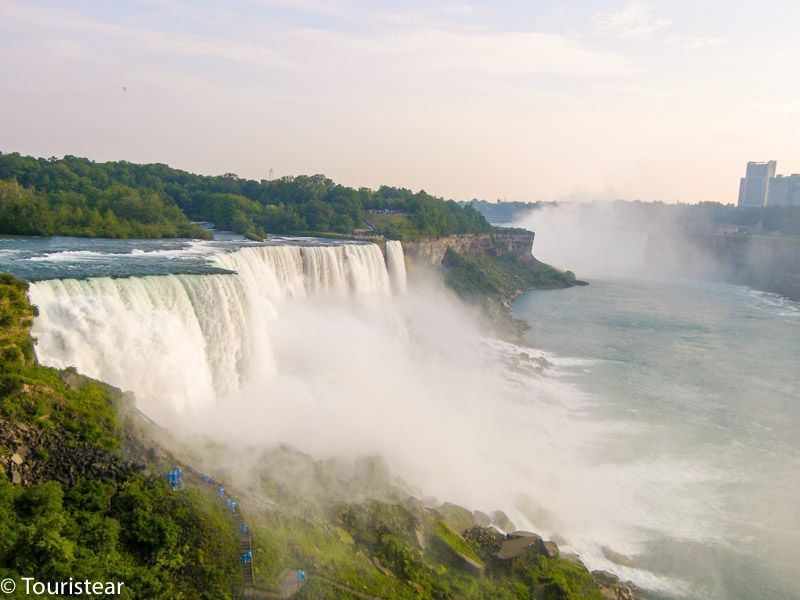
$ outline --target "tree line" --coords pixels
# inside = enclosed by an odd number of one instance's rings
[[[319,233],[349,234],[365,229],[392,239],[411,239],[488,231],[492,228],[481,214],[472,208],[419,191],[383,186],[376,190],[343,186],[322,175],[285,177],[274,180],[249,180],[230,173],[219,176],[198,175],[159,164],[142,165],[123,161],[100,163],[74,156],[47,159],[22,156],[17,153],[0,154],[0,233],[31,235],[70,235],[96,237],[210,237],[209,233],[193,221],[210,221],[219,229],[235,231],[253,239],[262,239],[266,234]],[[370,226],[368,214],[391,212],[396,218]]]

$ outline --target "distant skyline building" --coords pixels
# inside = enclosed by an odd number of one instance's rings
[[[793,174],[788,176],[779,175],[770,179],[767,200],[767,206],[800,206],[800,174]]]
[[[775,176],[777,166],[777,162],[773,160],[766,162],[748,162],[745,177],[740,180],[740,185],[738,203],[738,207],[753,207],[766,206],[768,198],[770,182]]]

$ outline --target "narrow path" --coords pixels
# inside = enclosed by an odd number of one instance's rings
[[[304,582],[297,581],[297,570],[286,570],[282,576],[279,586],[279,590],[263,590],[256,587],[254,575],[254,560],[251,558],[246,564],[242,564],[242,573],[243,589],[242,598],[247,600],[270,599],[289,600],[305,584],[311,581],[318,581],[349,594],[353,597],[368,600],[387,600],[386,597],[372,595],[350,587],[345,583],[315,572],[307,572],[306,578]],[[220,497],[217,492],[218,488],[223,485],[212,478],[208,480],[205,476],[189,465],[178,465],[184,472],[184,482],[189,482],[195,487],[206,490],[225,505],[226,510],[231,510],[227,504],[228,499],[235,500],[225,489],[224,496]],[[245,531],[243,526],[245,521],[241,513],[241,508],[237,503],[237,510],[231,514],[239,535],[239,555],[240,559],[245,553],[250,552],[250,557],[254,557],[254,547],[252,537],[249,530]]]
[[[238,556],[240,560],[246,553],[250,553],[250,560],[242,563],[243,598],[259,598],[258,591],[255,585],[253,557],[253,543],[249,528],[245,531],[245,522],[237,501],[237,509],[231,512],[232,518],[236,525],[239,538],[239,545]],[[226,510],[231,511],[227,503],[229,499],[236,501],[226,490],[223,496],[218,496],[217,489],[222,485],[212,478],[208,479],[191,466],[185,465],[183,469],[185,475],[184,479],[190,478],[195,487],[208,489],[220,503],[224,504]]]

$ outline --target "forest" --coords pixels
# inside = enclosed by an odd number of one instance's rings
[[[160,164],[141,165],[128,162],[98,162],[74,156],[44,159],[23,156],[17,153],[0,153],[0,233],[26,235],[66,235],[92,237],[133,238],[183,237],[208,238],[212,235],[195,222],[212,222],[217,229],[234,231],[253,239],[262,239],[268,234],[352,234],[357,232],[382,235],[390,239],[420,239],[454,234],[490,231],[492,226],[475,209],[419,191],[383,186],[376,190],[343,186],[322,175],[284,177],[273,180],[248,180],[231,173],[218,176],[197,175]],[[380,219],[389,213],[393,219]]]

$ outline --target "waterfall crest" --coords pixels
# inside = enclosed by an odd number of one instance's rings
[[[277,372],[270,339],[270,324],[280,317],[281,307],[294,300],[325,298],[364,300],[406,288],[401,244],[387,244],[387,261],[376,244],[352,244],[319,246],[254,246],[210,256],[213,265],[236,272],[230,275],[163,275],[123,278],[59,279],[32,283],[29,296],[40,312],[32,331],[38,340],[36,353],[41,363],[60,368],[74,366],[81,372],[135,393],[140,407],[153,417],[199,408],[229,397],[252,382],[255,376],[266,377]]]

